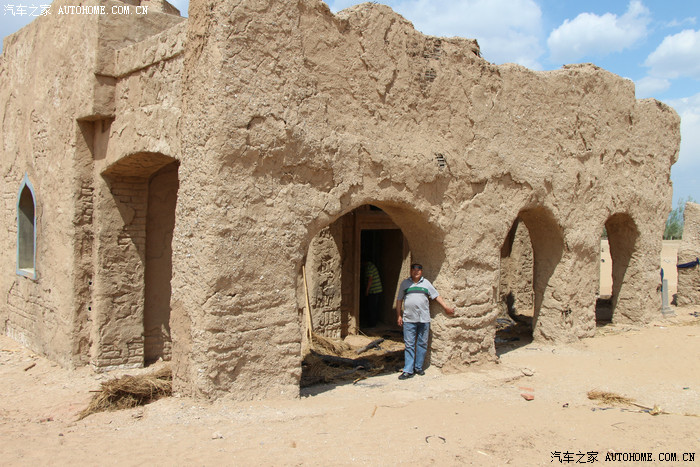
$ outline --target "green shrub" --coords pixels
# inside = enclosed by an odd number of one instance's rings
[[[684,222],[684,214],[685,204],[688,202],[696,202],[693,198],[689,196],[685,200],[679,199],[677,207],[671,211],[667,219],[663,236],[664,240],[669,240],[680,239],[682,238]]]

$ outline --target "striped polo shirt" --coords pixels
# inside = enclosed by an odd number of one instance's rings
[[[429,306],[429,299],[435,299],[439,294],[432,284],[422,276],[421,279],[415,284],[411,278],[403,280],[399,288],[397,300],[403,300],[403,320],[410,323],[421,322],[425,323],[431,321]]]

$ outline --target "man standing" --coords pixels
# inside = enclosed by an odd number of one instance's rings
[[[410,278],[403,280],[399,288],[396,306],[398,325],[403,328],[405,347],[405,363],[403,371],[398,378],[402,380],[410,378],[415,374],[424,375],[423,365],[427,350],[431,317],[429,310],[429,299],[434,299],[441,305],[447,314],[452,315],[455,311],[454,307],[448,306],[431,283],[426,279],[422,277],[423,269],[421,264],[416,263],[411,265]]]
[[[364,279],[366,284],[365,289],[366,304],[365,325],[368,327],[375,327],[380,313],[381,303],[383,288],[379,272],[375,264],[368,260],[363,263],[363,271]]]

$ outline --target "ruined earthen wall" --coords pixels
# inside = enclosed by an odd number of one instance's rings
[[[143,319],[144,299],[144,280],[148,189],[146,182],[143,178],[117,175],[108,179],[111,196],[98,200],[97,210],[101,213],[119,211],[123,221],[119,223],[108,222],[105,218],[98,217],[101,226],[97,234],[97,259],[101,272],[95,282],[94,292],[95,314],[95,343],[93,364],[97,367],[107,369],[121,366],[132,367],[142,366],[144,361]],[[111,312],[99,313],[100,308]]]
[[[147,237],[146,245],[144,319],[143,323],[145,342],[145,362],[149,363],[160,358],[167,360],[171,359],[170,307],[172,268],[172,237],[175,219],[174,215],[177,199],[177,191],[179,184],[177,173],[177,163],[172,163],[155,173],[149,181],[146,231]]]
[[[356,333],[356,330],[359,325],[354,315],[355,310],[354,305],[357,295],[357,290],[359,285],[355,283],[355,232],[355,227],[354,216],[344,216],[336,221],[341,223],[342,241],[342,251],[345,252],[342,263],[341,306],[341,326],[340,333],[343,338],[352,333]]]
[[[141,42],[121,49],[116,52],[114,73],[116,78],[115,91],[115,118],[110,127],[110,146],[105,156],[105,160],[97,165],[96,170],[102,171],[126,156],[141,152],[150,152],[163,154],[175,158],[179,157],[179,128],[181,112],[181,83],[186,22],[182,22]]]
[[[144,341],[148,279],[149,181],[165,167],[177,170],[176,209],[173,217],[170,322],[175,390],[188,394],[244,398],[297,396],[301,367],[302,313],[301,270],[315,236],[353,209],[370,203],[379,207],[401,228],[414,259],[458,313],[451,319],[434,309],[430,363],[452,369],[495,358],[494,335],[499,308],[500,252],[512,224],[519,217],[528,228],[533,250],[534,338],[566,342],[594,334],[600,234],[606,224],[626,268],[618,273],[615,321],[648,321],[657,310],[658,261],[665,214],[670,208],[670,167],[679,153],[679,118],[672,109],[654,100],[635,101],[633,83],[591,65],[572,65],[553,72],[534,72],[516,65],[494,66],[481,57],[476,41],[426,37],[384,5],[362,4],[334,16],[322,1],[192,0],[188,22],[157,13],[144,18],[95,18],[68,15],[39,20],[6,41],[0,71],[4,143],[1,164],[6,178],[3,251],[14,251],[15,200],[23,174],[27,172],[37,192],[39,280],[26,280],[7,268],[0,285],[10,298],[0,309],[5,330],[58,361],[93,362],[97,367],[138,366],[156,350]],[[167,339],[161,312],[156,314],[159,337],[166,353]],[[342,284],[338,293],[346,296],[355,289]],[[5,265],[15,264],[12,255],[3,252]],[[40,50],[48,43],[57,44],[50,54]],[[633,232],[634,244],[624,241],[625,233]],[[336,333],[335,317],[326,324]]]
[[[682,240],[678,253],[678,264],[684,264],[692,262],[696,260],[700,257],[700,204],[689,202],[685,204],[684,213],[684,226]],[[700,304],[700,266],[695,266],[693,268],[678,268],[678,286],[676,299],[678,305]]]
[[[670,207],[669,168],[678,155],[679,119],[670,108],[653,100],[635,101],[633,83],[590,65],[569,66],[553,72],[534,72],[515,65],[494,66],[482,58],[474,41],[425,37],[385,6],[364,4],[333,16],[322,2],[308,0],[292,3],[249,1],[191,2],[183,80],[183,158],[174,245],[174,312],[189,338],[180,354],[176,385],[181,391],[216,396],[232,393],[245,397],[295,393],[299,375],[301,328],[295,293],[310,239],[336,219],[362,204],[375,204],[389,214],[407,238],[413,257],[427,268],[425,274],[458,310],[454,319],[435,312],[432,339],[432,364],[457,368],[495,356],[493,344],[497,313],[500,249],[513,221],[521,214],[533,237],[540,288],[535,337],[558,341],[590,336],[594,332],[600,237],[605,222],[616,213],[626,213],[640,234],[620,292],[618,320],[647,320],[655,310],[663,215]],[[196,224],[208,226],[196,239],[185,234]],[[210,199],[201,187],[209,186]]]

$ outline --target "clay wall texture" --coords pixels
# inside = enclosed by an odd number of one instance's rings
[[[327,337],[339,338],[344,337],[342,330],[343,317],[342,306],[342,281],[343,251],[342,247],[343,237],[342,221],[322,229],[310,244],[306,264],[308,292],[310,297],[310,305],[312,312],[313,331]]]
[[[72,156],[74,142],[79,133],[75,118],[90,106],[94,77],[83,72],[94,68],[94,49],[74,45],[97,42],[98,31],[95,24],[82,24],[76,17],[68,17],[62,25],[42,17],[5,40],[0,66],[2,111],[3,208],[3,239],[2,260],[7,267],[0,280],[3,293],[8,299],[0,314],[4,332],[34,349],[66,365],[83,361],[75,352],[86,347],[80,329],[87,313],[87,305],[79,302],[75,295],[79,273],[74,267],[79,247],[72,235],[74,223],[90,217],[89,204],[82,203],[84,194],[89,197],[90,186],[82,186],[76,175],[76,161]],[[35,189],[37,242],[36,262],[37,280],[14,274],[16,239],[16,211],[17,193],[25,173]],[[74,30],[73,34],[64,34],[65,29]]]
[[[537,73],[513,64],[497,66],[482,58],[475,40],[427,37],[386,6],[365,3],[333,15],[322,1],[191,0],[188,20],[156,11],[145,16],[41,18],[7,40],[0,64],[4,221],[2,290],[9,298],[0,308],[5,332],[64,364],[90,363],[99,368],[140,365],[159,356],[173,359],[175,390],[198,396],[248,398],[298,395],[304,304],[302,264],[312,269],[311,296],[321,312],[313,319],[323,334],[336,335],[352,329],[347,298],[355,292],[334,271],[350,277],[348,228],[336,220],[369,203],[382,209],[401,230],[412,259],[425,265],[425,274],[458,312],[451,319],[434,310],[430,364],[458,371],[477,361],[494,359],[495,322],[500,310],[501,250],[516,219],[528,230],[532,249],[534,338],[568,342],[594,334],[601,231],[607,227],[614,264],[614,321],[645,322],[658,313],[659,256],[665,217],[671,207],[670,169],[679,151],[679,118],[673,110],[656,100],[635,100],[633,83],[587,63]],[[17,192],[26,172],[37,192],[37,280],[15,274]],[[148,270],[167,278],[154,285]],[[51,54],[39,50],[52,40],[56,45]]]
[[[109,279],[120,284],[108,294],[99,291],[100,280],[111,274],[122,259],[120,254],[114,254],[102,264],[95,261],[101,250],[97,244],[101,231],[109,230],[117,251],[125,245],[124,232],[135,229],[133,224],[119,234],[100,208],[100,191],[105,189],[105,180],[99,176],[106,166],[110,149],[125,150],[109,132],[118,111],[134,121],[131,108],[145,108],[143,95],[129,91],[136,76],[146,74],[150,65],[171,57],[174,53],[154,53],[163,39],[155,34],[184,20],[154,11],[148,19],[134,15],[118,16],[54,15],[40,18],[5,40],[3,53],[0,57],[0,100],[3,104],[3,217],[7,230],[3,243],[3,262],[8,265],[15,265],[17,193],[25,173],[35,190],[37,243],[37,279],[32,279],[8,273],[2,275],[1,286],[8,296],[7,304],[0,309],[0,321],[5,332],[30,347],[66,365],[92,364],[98,367],[143,366],[143,323],[138,324],[138,331],[124,331],[123,321],[111,327],[106,324],[121,313],[128,315],[143,299],[126,300],[130,283],[122,273],[129,267],[123,267]],[[135,191],[128,181],[121,180],[116,184],[125,183],[111,198],[122,204],[143,205],[146,191]],[[169,71],[171,78],[159,80],[158,86],[162,88],[179,81],[177,67]],[[134,251],[145,246],[145,224],[140,234],[134,234]],[[135,51],[125,50],[116,64],[115,49],[138,43]],[[130,302],[112,315],[110,301]],[[134,218],[134,225],[143,224],[145,212],[142,208]],[[112,6],[118,2],[92,1],[85,4]],[[170,90],[160,93],[178,101],[177,92]],[[163,123],[159,124],[161,133],[158,141],[167,141]],[[136,135],[129,135],[131,147],[140,144]],[[176,125],[178,120],[169,118],[169,125]],[[54,2],[54,8],[70,2]],[[150,128],[150,124],[141,126],[141,131]],[[123,332],[130,337],[118,338]],[[123,70],[121,77],[115,70]]]
[[[500,268],[501,272],[500,287],[500,296],[501,314],[505,316],[509,315],[532,316],[534,311],[533,290],[533,254],[531,242],[527,228],[519,221],[509,233],[502,248]]]
[[[684,224],[682,240],[678,252],[678,264],[686,264],[697,260],[700,256],[700,204],[689,202],[685,204],[684,213]],[[678,268],[678,284],[676,300],[678,305],[700,304],[700,264],[690,268]]]

